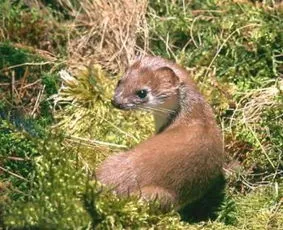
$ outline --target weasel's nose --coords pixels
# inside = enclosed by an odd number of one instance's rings
[[[114,98],[111,102],[114,107],[119,109],[123,109],[123,105],[120,103],[118,103]]]

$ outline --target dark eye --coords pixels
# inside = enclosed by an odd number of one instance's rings
[[[117,87],[118,86],[121,84],[121,80],[120,79],[117,83]]]
[[[146,91],[148,90],[142,89],[144,90],[140,90],[136,91],[136,95],[141,99],[145,98],[146,97],[148,92]]]

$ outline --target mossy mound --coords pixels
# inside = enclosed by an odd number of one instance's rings
[[[122,112],[113,108],[110,102],[118,77],[105,72],[102,66],[95,64],[86,64],[73,60],[69,63],[67,39],[80,35],[78,28],[71,37],[65,26],[75,19],[71,14],[69,1],[54,1],[47,7],[47,1],[5,1],[0,2],[0,17],[3,24],[0,31],[0,227],[10,229],[221,229],[283,229],[282,190],[282,178],[283,170],[282,159],[283,139],[282,132],[283,48],[283,17],[280,5],[271,0],[255,4],[251,1],[190,1],[189,5],[182,1],[149,1],[147,13],[149,48],[157,55],[174,59],[191,71],[200,89],[214,108],[225,137],[225,148],[228,156],[226,196],[215,214],[215,219],[195,222],[182,220],[177,212],[161,213],[157,202],[149,203],[141,201],[138,197],[119,198],[95,181],[95,167],[110,154],[130,148],[153,134],[152,116],[142,112]],[[63,15],[58,12],[63,3],[68,9]],[[77,66],[68,66],[75,61]]]

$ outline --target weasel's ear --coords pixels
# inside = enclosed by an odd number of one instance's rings
[[[160,80],[160,82],[171,85],[175,86],[179,85],[180,81],[178,77],[172,69],[168,67],[161,67],[155,71],[155,77],[159,78]]]

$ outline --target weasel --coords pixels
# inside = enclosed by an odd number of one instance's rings
[[[116,193],[121,195],[136,194],[147,200],[158,199],[163,208],[173,207],[177,210],[201,198],[215,183],[223,174],[222,168],[224,161],[223,141],[221,132],[217,125],[211,108],[197,89],[195,84],[186,70],[180,66],[168,60],[158,57],[146,56],[133,63],[126,71],[124,75],[118,82],[112,102],[115,107],[124,110],[140,109],[152,111],[155,118],[156,134],[147,140],[128,151],[116,154],[109,157],[99,166],[96,172],[97,179],[104,184],[110,186]]]

